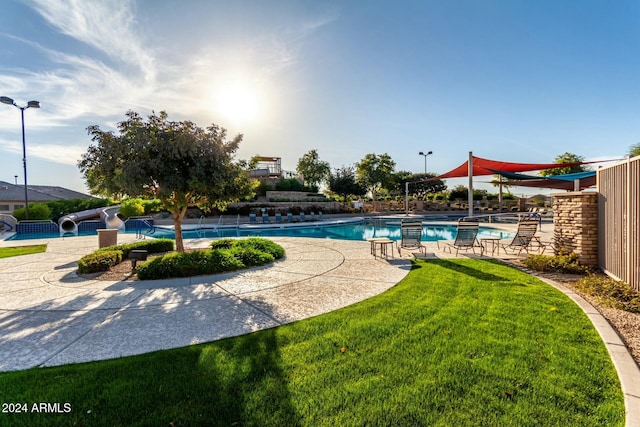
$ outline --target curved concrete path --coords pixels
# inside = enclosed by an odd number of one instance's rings
[[[17,370],[40,366],[50,366],[120,357],[221,339],[276,326],[328,312],[363,300],[382,292],[398,283],[410,271],[409,259],[375,259],[370,255],[368,242],[321,239],[272,238],[286,249],[286,258],[269,266],[234,273],[179,279],[152,281],[111,281],[87,280],[76,275],[77,261],[81,256],[96,249],[96,236],[49,240],[47,253],[0,259],[0,371]],[[186,242],[190,247],[207,246],[209,240]],[[130,237],[123,235],[121,241]]]

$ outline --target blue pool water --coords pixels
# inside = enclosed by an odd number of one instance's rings
[[[369,238],[384,237],[394,240],[401,240],[401,231],[399,219],[386,221],[382,220],[368,221],[336,225],[324,225],[320,223],[315,223],[302,227],[264,228],[223,228],[215,229],[183,230],[183,238],[212,238],[258,236],[269,237],[300,237],[323,238],[347,240],[365,240]],[[455,239],[456,226],[426,222],[423,226],[423,241],[451,240]],[[513,233],[488,227],[480,227],[479,238],[489,237],[508,238],[513,236]],[[61,236],[57,233],[19,234],[12,236],[11,240],[20,240],[42,238],[57,238]],[[174,238],[175,235],[172,228],[164,228],[158,227],[151,237],[161,237]],[[97,235],[96,231],[79,234],[82,235]]]
[[[283,228],[224,229],[203,229],[195,231],[183,231],[183,238],[209,238],[254,236],[269,237],[299,237],[324,238],[346,240],[363,240],[384,237],[394,240],[401,240],[401,230],[399,221],[381,221],[377,220],[338,225],[328,225],[315,224],[307,227]],[[423,241],[451,240],[455,239],[456,225],[434,224],[423,224]],[[479,238],[490,237],[506,238],[513,237],[512,233],[488,227],[480,227]],[[165,237],[174,238],[173,230],[158,228],[153,237]]]

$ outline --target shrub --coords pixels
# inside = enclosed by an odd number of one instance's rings
[[[141,216],[145,214],[144,201],[139,198],[129,198],[131,199],[126,199],[122,201],[121,206],[119,212],[125,219],[134,216]]]
[[[139,279],[144,280],[161,279],[175,277],[185,277],[197,275],[218,273],[226,271],[231,271],[246,267],[243,263],[236,258],[228,251],[217,249],[180,253],[173,253],[165,255],[161,257],[157,257],[139,266],[136,271]]]
[[[87,274],[105,271],[121,262],[123,258],[123,254],[121,250],[111,248],[111,249],[104,248],[91,254],[82,257],[78,262],[78,272],[82,274]]]
[[[235,241],[234,239],[227,238],[225,239],[221,239],[211,242],[210,247],[213,249],[229,249],[233,246]]]
[[[589,268],[579,263],[577,255],[573,253],[568,254],[560,254],[552,256],[540,255],[532,255],[523,260],[523,264],[528,268],[537,271],[576,274],[585,274],[589,272]]]
[[[174,253],[152,259],[140,265],[137,269],[138,278],[142,280],[157,279],[176,277],[186,277],[195,275],[212,274],[236,270],[241,268],[266,264],[284,256],[284,249],[273,242],[262,238],[230,239],[214,240],[210,245],[212,249],[181,253]]]
[[[143,202],[144,210],[144,214],[147,215],[151,213],[158,212],[162,211],[162,203],[160,200],[156,199],[151,199],[153,200],[144,200]]]
[[[136,249],[142,249],[146,250],[150,253],[155,253],[172,251],[174,246],[173,240],[169,239],[154,239],[101,248],[94,252],[81,258],[78,262],[78,273],[85,274],[106,271],[110,268],[120,263],[123,259],[127,259],[130,251]]]
[[[29,203],[29,220],[51,220],[51,213],[49,208],[47,204],[43,203]],[[21,221],[26,219],[26,212],[25,208],[20,208],[13,211],[13,215],[17,220]]]
[[[123,251],[123,258],[128,258],[129,252],[132,250],[147,250],[149,254],[165,252],[169,252],[174,250],[174,240],[166,238],[164,239],[158,239],[139,241],[121,245],[118,246],[119,249]]]
[[[459,199],[462,200],[467,200],[468,198],[468,189],[467,189],[462,186],[458,186],[450,191],[448,198],[449,201],[454,201]]]
[[[273,190],[273,186],[265,182],[260,182],[255,191],[257,196],[264,196],[266,195],[266,191],[270,191]]]
[[[589,275],[575,284],[576,289],[591,295],[598,297],[600,301],[606,305],[630,312],[635,313],[640,313],[640,294],[628,284],[624,282],[615,280],[607,277],[595,275]]]
[[[236,240],[236,245],[245,247],[249,247],[254,248],[260,251],[268,253],[275,259],[279,259],[283,257],[285,253],[284,249],[279,245],[269,240],[261,238],[249,238],[241,240]]]
[[[216,249],[248,248],[253,249],[270,254],[275,259],[279,259],[283,257],[285,253],[284,249],[279,245],[267,239],[255,237],[249,237],[251,238],[239,239],[233,239],[227,238],[214,241],[210,244],[211,248]],[[272,260],[268,262],[274,261]]]
[[[227,271],[232,271],[243,268],[246,266],[229,251],[218,249],[214,249],[209,251],[209,261],[213,267],[211,273],[219,273]]]
[[[487,191],[485,190],[473,190],[473,200],[483,200],[483,199],[487,193]]]
[[[230,254],[237,259],[244,265],[248,267],[251,266],[256,266],[266,264],[274,261],[274,257],[270,254],[266,252],[263,252],[253,247],[237,245],[232,248],[229,251]]]
[[[283,178],[276,184],[275,189],[281,191],[302,191],[303,187],[302,183],[296,178]]]

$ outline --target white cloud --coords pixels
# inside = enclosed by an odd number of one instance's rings
[[[31,143],[27,143],[27,159],[34,157],[43,159],[55,163],[75,166],[80,159],[82,154],[87,152],[86,146],[76,145],[42,144]],[[22,156],[22,147],[21,143],[12,141],[0,140],[0,151],[4,151],[10,153]]]
[[[150,42],[154,36],[148,27],[136,27],[135,6],[130,0],[34,0],[27,4],[47,22],[53,30],[81,42],[95,50],[95,55],[88,51],[59,51],[47,40],[26,40],[10,35],[3,35],[40,52],[50,65],[47,70],[0,70],[0,80],[5,91],[19,102],[27,102],[25,97],[36,96],[43,108],[37,113],[29,113],[29,129],[33,131],[72,126],[83,130],[87,125],[112,123],[124,119],[124,113],[131,108],[145,115],[150,110],[166,110],[176,119],[189,118],[203,125],[219,119],[212,114],[211,98],[214,91],[229,80],[244,76],[249,84],[272,99],[269,111],[276,111],[278,101],[290,87],[279,87],[290,80],[280,78],[285,70],[295,65],[300,52],[313,34],[323,29],[335,19],[334,15],[313,21],[294,22],[285,28],[275,29],[267,36],[250,40],[242,45],[218,47],[213,40],[194,52],[194,46],[175,45],[159,48]],[[16,130],[14,117],[0,117],[0,129]]]
[[[154,58],[148,54],[149,48],[144,46],[140,40],[140,35],[135,29],[135,12],[131,1],[109,0],[34,0],[32,6],[47,22],[62,33],[97,49],[116,61],[126,63],[137,68],[142,72],[146,79],[152,81],[154,74]]]

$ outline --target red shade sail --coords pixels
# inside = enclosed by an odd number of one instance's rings
[[[473,176],[494,175],[495,171],[514,172],[521,172],[539,170],[550,169],[562,167],[570,167],[580,165],[588,162],[556,163],[539,164],[527,163],[519,163],[496,161],[473,156]],[[467,177],[469,169],[468,160],[454,169],[444,174],[429,179],[439,179],[452,178]]]

